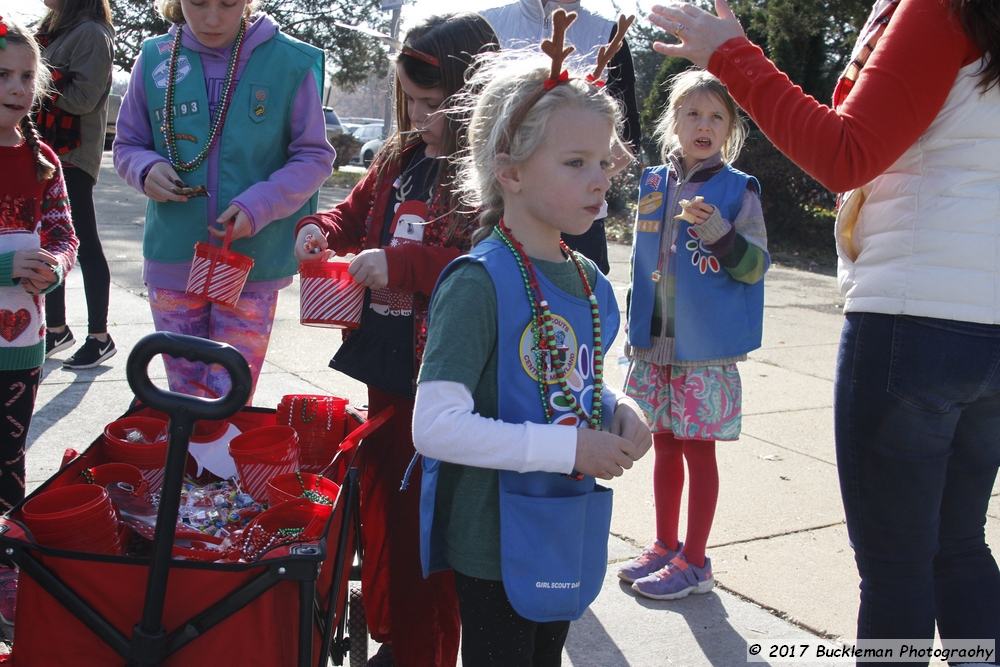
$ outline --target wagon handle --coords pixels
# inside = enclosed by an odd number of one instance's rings
[[[166,413],[173,417],[180,417],[186,413],[194,420],[219,420],[228,418],[240,410],[249,399],[252,381],[249,367],[244,357],[234,348],[223,343],[186,335],[166,332],[158,332],[143,337],[132,349],[127,363],[126,372],[129,384],[135,395],[143,404]],[[154,386],[148,375],[148,363],[160,353],[193,361],[222,365],[231,377],[231,389],[226,396],[216,399],[208,399],[166,391]]]
[[[142,619],[133,629],[132,644],[133,654],[138,657],[134,664],[140,667],[159,664],[165,655],[167,632],[161,623],[172,556],[174,532],[189,442],[196,420],[223,420],[237,413],[250,398],[252,379],[248,363],[236,349],[226,344],[181,334],[158,332],[143,337],[132,349],[126,367],[127,379],[134,394],[144,404],[169,415],[168,444],[163,482],[147,582]],[[165,391],[154,386],[148,375],[148,366],[153,357],[160,354],[210,364],[220,364],[228,373],[232,382],[229,392],[221,398],[209,399]]]

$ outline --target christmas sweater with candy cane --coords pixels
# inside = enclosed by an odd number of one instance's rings
[[[36,162],[30,145],[23,141],[17,146],[0,146],[0,371],[34,368],[42,365],[45,355],[44,300],[42,296],[29,294],[12,275],[14,254],[22,248],[41,247],[53,254],[59,262],[54,268],[57,279],[45,292],[55,288],[74,264],[78,245],[71,222],[69,204],[61,170],[42,183],[36,179]],[[49,147],[43,144],[38,148],[52,164],[59,165],[58,159]]]

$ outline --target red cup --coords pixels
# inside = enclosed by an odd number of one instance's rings
[[[256,500],[261,501],[266,499],[267,483],[270,479],[282,474],[293,472],[298,468],[299,453],[298,436],[293,428],[286,426],[269,426],[249,430],[235,437],[229,444],[229,452],[235,463],[243,490]]]
[[[276,423],[293,427],[299,436],[300,458],[300,469],[305,472],[321,472],[330,464],[345,433],[345,413],[348,399],[322,395],[285,395],[277,407]]]
[[[364,296],[365,286],[356,282],[347,270],[351,262],[343,261],[314,261],[300,263],[299,270],[301,280],[300,291],[300,322],[304,325],[320,327],[353,329],[359,326]]]
[[[254,262],[253,258],[229,250],[234,224],[226,223],[226,235],[221,248],[202,242],[196,243],[190,272],[186,292],[229,307],[235,307]]]
[[[336,498],[340,488],[336,483],[327,478],[304,472],[280,475],[270,480],[267,485],[268,489],[268,496],[270,505],[275,506],[283,502],[297,498],[304,497],[307,491],[313,491],[329,499],[332,503]]]
[[[146,496],[149,490],[149,484],[140,470],[133,465],[115,462],[96,466],[86,470],[81,475],[78,481],[89,483],[106,488],[109,484],[122,483],[127,484],[133,488],[135,495],[141,498]]]
[[[100,486],[83,484],[66,486],[44,492],[26,502],[21,509],[22,518],[38,544],[63,549],[95,553],[119,553],[118,526],[114,510],[106,489]]]
[[[128,417],[113,422],[106,427],[103,440],[105,453],[108,459],[114,462],[126,463],[134,466],[140,470],[148,483],[150,492],[155,493],[159,491],[162,485],[168,443],[166,439],[155,441],[160,434],[166,434],[167,423],[158,419],[147,417]],[[126,432],[133,429],[140,431],[149,444],[132,443],[126,440]]]

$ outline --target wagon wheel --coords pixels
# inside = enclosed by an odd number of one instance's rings
[[[350,667],[365,667],[368,659],[368,635],[366,619],[361,589],[359,585],[353,583],[349,591],[348,608],[348,623]]]

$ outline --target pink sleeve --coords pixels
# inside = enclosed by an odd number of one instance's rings
[[[842,192],[863,185],[882,173],[919,139],[940,111],[961,67],[979,58],[979,52],[950,15],[948,4],[937,0],[902,0],[892,19],[844,104],[837,111],[807,95],[768,60],[760,49],[744,37],[726,41],[711,57],[708,69],[726,84],[730,92],[778,149],[833,192]]]

